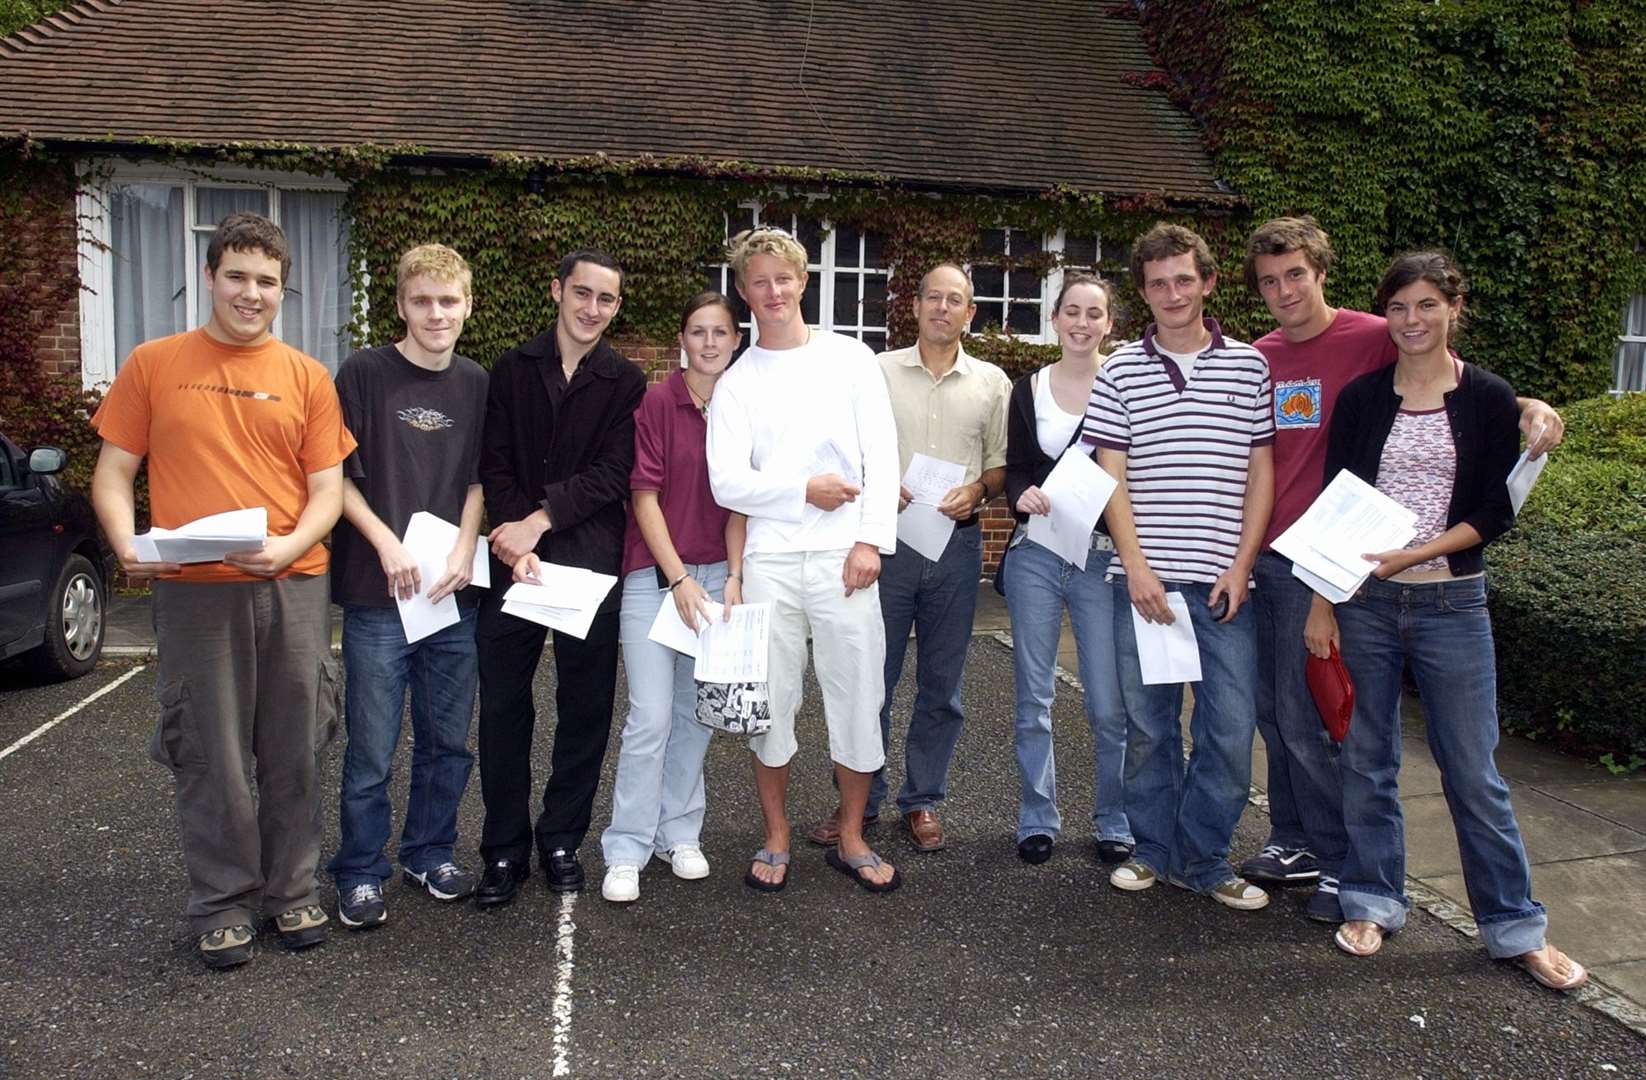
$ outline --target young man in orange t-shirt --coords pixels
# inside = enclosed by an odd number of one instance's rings
[[[204,964],[229,968],[250,960],[257,915],[270,917],[283,944],[295,949],[320,943],[327,936],[328,918],[316,902],[319,847],[318,756],[337,730],[339,682],[330,647],[326,537],[342,510],[342,462],[356,443],[344,426],[332,378],[317,361],[271,337],[291,259],[282,230],[257,214],[237,213],[222,221],[208,246],[204,280],[212,311],[205,327],[141,344],[124,364],[92,422],[104,440],[93,480],[93,502],[109,542],[132,580],[155,578],[152,609],[159,648],[158,695],[162,711],[149,754],[174,772],[179,835],[191,883],[187,911]],[[168,528],[235,508],[266,507],[269,537],[259,549],[229,554],[222,562],[181,565],[140,561],[134,546],[134,479],[147,456],[153,525]]]

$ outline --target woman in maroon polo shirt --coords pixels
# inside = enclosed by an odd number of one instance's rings
[[[614,788],[612,821],[601,837],[606,870],[602,891],[605,900],[622,903],[639,899],[639,870],[656,854],[682,879],[700,879],[710,872],[699,843],[705,803],[702,771],[711,730],[696,721],[694,659],[650,640],[649,631],[663,603],[674,603],[683,621],[694,629],[741,599],[741,567],[746,519],[717,506],[710,489],[705,454],[707,409],[717,381],[733,357],[741,338],[729,300],[717,292],[704,292],[688,302],[678,334],[686,365],[649,390],[635,416],[636,454],[624,548],[620,636],[628,685],[629,712],[624,726]]]

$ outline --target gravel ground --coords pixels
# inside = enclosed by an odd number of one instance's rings
[[[514,904],[495,913],[438,904],[396,879],[388,886],[389,925],[365,935],[336,931],[327,946],[292,955],[261,938],[253,964],[226,974],[201,968],[181,913],[186,884],[170,812],[170,780],[143,752],[155,713],[151,667],[0,763],[0,856],[10,917],[0,961],[0,1075],[23,1077],[208,1077],[541,1076],[610,1077],[875,1076],[920,1077],[1248,1076],[1289,1072],[1356,1077],[1646,1076],[1646,1042],[1606,1018],[1540,988],[1516,969],[1489,961],[1478,944],[1420,913],[1370,961],[1339,955],[1325,929],[1302,918],[1303,892],[1286,893],[1262,913],[1236,913],[1164,885],[1139,895],[1111,890],[1089,846],[1091,743],[1072,692],[1062,687],[1056,717],[1063,768],[1066,833],[1050,863],[1030,868],[1013,854],[1017,775],[1011,751],[1011,653],[978,637],[968,667],[968,721],[942,817],[951,843],[941,854],[916,854],[888,816],[869,838],[906,876],[900,893],[870,896],[824,864],[821,849],[800,844],[785,893],[758,896],[740,884],[747,855],[761,842],[746,753],[735,739],[716,736],[708,762],[707,881],[679,882],[658,862],[643,873],[641,901],[623,908],[600,900],[597,835],[583,847],[591,890],[564,904],[534,877]],[[111,664],[76,684],[37,688],[0,669],[0,747],[10,743],[124,672]],[[798,833],[833,805],[815,688],[804,715],[790,803]],[[482,813],[477,777],[462,803],[462,845],[471,860]],[[1236,859],[1259,846],[1266,821],[1250,807],[1235,839]],[[594,821],[606,823],[616,733]],[[326,855],[336,844],[335,798],[328,793]],[[540,779],[547,769],[547,720],[533,759]],[[335,792],[342,753],[329,753],[325,791]],[[537,700],[552,703],[552,665],[544,664]],[[395,778],[396,806],[404,805],[406,748]],[[898,716],[907,717],[910,679],[898,691]]]

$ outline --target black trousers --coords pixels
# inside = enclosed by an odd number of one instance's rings
[[[536,717],[532,683],[549,629],[501,612],[502,589],[492,591],[479,610],[477,630],[480,693],[479,759],[485,815],[480,848],[484,861],[528,859],[534,831],[531,822],[531,753]],[[543,793],[542,811],[535,825],[536,846],[542,854],[561,848],[576,850],[588,830],[611,728],[619,648],[619,611],[597,614],[584,641],[557,631],[552,634],[557,681],[551,772]]]

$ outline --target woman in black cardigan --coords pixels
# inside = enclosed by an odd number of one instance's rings
[[[1460,849],[1464,880],[1482,939],[1493,958],[1516,958],[1541,984],[1564,991],[1587,979],[1583,967],[1545,941],[1546,910],[1531,897],[1530,871],[1507,789],[1492,759],[1498,739],[1494,651],[1486,597],[1484,546],[1512,526],[1514,514],[1505,482],[1519,451],[1516,398],[1504,380],[1455,358],[1448,346],[1463,307],[1464,281],[1448,257],[1436,252],[1415,252],[1395,259],[1376,292],[1399,356],[1394,364],[1352,382],[1338,398],[1329,435],[1326,480],[1345,468],[1418,515],[1418,534],[1407,548],[1364,556],[1377,567],[1357,595],[1335,608],[1317,595],[1305,636],[1311,652],[1324,658],[1338,639],[1356,691],[1353,721],[1341,752],[1345,819],[1350,845],[1339,888],[1345,922],[1335,934],[1338,947],[1356,956],[1371,956],[1406,920],[1403,821],[1397,786],[1401,741],[1400,701],[1403,665],[1410,664],[1424,708],[1429,745],[1441,774]]]

